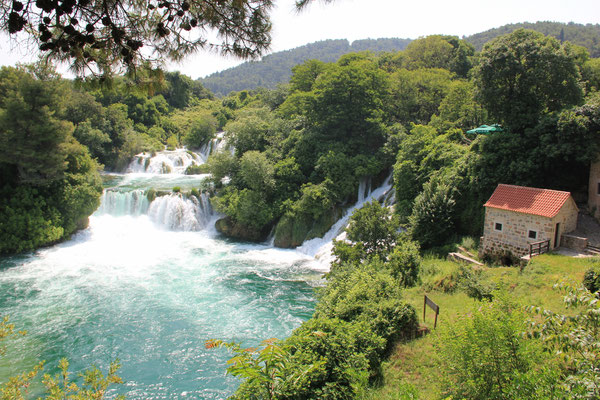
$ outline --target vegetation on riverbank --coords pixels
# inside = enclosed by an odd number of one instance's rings
[[[444,377],[451,373],[446,358],[449,350],[444,347],[448,340],[448,335],[465,325],[465,317],[489,307],[491,303],[485,300],[481,301],[469,296],[459,278],[465,266],[435,257],[424,257],[420,284],[403,292],[404,299],[419,311],[422,321],[423,294],[427,293],[441,308],[437,329],[433,330],[433,313],[428,309],[425,324],[431,330],[430,334],[412,341],[397,344],[393,353],[383,367],[383,378],[365,397],[365,399],[440,399],[450,395],[451,387]],[[552,288],[556,284],[567,280],[580,287],[585,271],[599,262],[594,258],[576,258],[554,254],[546,254],[535,258],[522,271],[514,267],[484,267],[477,272],[477,280],[498,287],[509,298],[514,310],[519,310],[519,315],[515,316],[519,325],[512,328],[517,336],[529,332],[528,320],[541,321],[539,316],[527,310],[528,306],[539,307],[559,314],[574,315],[586,307],[565,308],[564,298],[565,293]],[[545,358],[544,363],[551,367],[556,367],[556,382],[565,383],[565,378],[569,375],[570,361],[554,351],[544,354],[534,353]],[[523,343],[542,347],[548,344],[539,339],[525,339]],[[468,398],[491,398],[480,392],[479,396],[462,394]],[[568,395],[560,397],[557,391],[555,398],[573,398]],[[488,335],[496,334],[491,326]],[[530,395],[526,398],[547,398]],[[583,395],[577,398],[590,398]],[[482,345],[482,341],[473,345]],[[541,387],[544,383],[536,382]]]

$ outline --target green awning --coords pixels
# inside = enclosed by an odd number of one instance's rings
[[[465,133],[472,134],[486,134],[496,132],[502,132],[503,128],[499,125],[498,124],[495,124],[491,125],[482,125],[474,129],[468,131]]]

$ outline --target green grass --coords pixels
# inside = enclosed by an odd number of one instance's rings
[[[585,272],[592,264],[600,262],[599,258],[575,258],[553,254],[544,254],[533,259],[522,271],[517,267],[482,267],[479,278],[486,283],[491,283],[503,287],[518,304],[538,306],[563,313],[569,313],[564,307],[561,294],[552,288],[554,284],[566,279],[581,283]],[[443,399],[438,378],[443,371],[435,358],[435,347],[436,333],[433,329],[433,311],[427,308],[427,319],[422,324],[428,327],[432,332],[425,336],[406,343],[399,343],[392,354],[383,366],[383,377],[380,383],[365,394],[364,400]],[[453,262],[429,256],[423,260],[420,284],[403,292],[405,300],[414,306],[421,320],[423,313],[423,295],[426,294],[441,307],[437,326],[454,323],[459,316],[467,313],[480,303],[472,298],[468,297],[455,281],[460,265]]]

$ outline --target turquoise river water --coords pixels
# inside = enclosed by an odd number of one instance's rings
[[[45,372],[56,373],[58,361],[65,356],[71,362],[71,371],[79,372],[93,363],[105,371],[111,361],[118,358],[122,365],[119,373],[126,383],[114,387],[108,397],[123,393],[130,399],[222,399],[233,393],[239,383],[237,379],[225,374],[226,362],[230,356],[225,349],[205,349],[205,340],[215,338],[255,345],[266,338],[284,338],[312,314],[314,307],[313,289],[322,282],[323,265],[300,251],[275,249],[267,244],[240,243],[219,237],[213,228],[216,217],[205,198],[195,201],[176,194],[159,197],[150,203],[144,195],[148,188],[169,189],[176,185],[184,189],[197,186],[202,176],[191,177],[176,173],[159,174],[143,171],[113,176],[103,196],[100,208],[90,219],[89,227],[75,235],[67,242],[24,255],[0,259],[0,315],[9,315],[17,329],[27,329],[27,335],[10,342],[6,354],[0,358],[0,383],[45,359]]]

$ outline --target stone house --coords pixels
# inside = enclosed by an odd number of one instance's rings
[[[577,226],[578,209],[573,198],[569,192],[502,184],[499,184],[489,200],[484,204],[485,210],[484,230],[480,245],[480,255],[500,255],[509,253],[516,257],[520,257],[529,254],[529,243],[549,240],[549,248],[553,249],[560,245],[562,235],[575,230]]]

